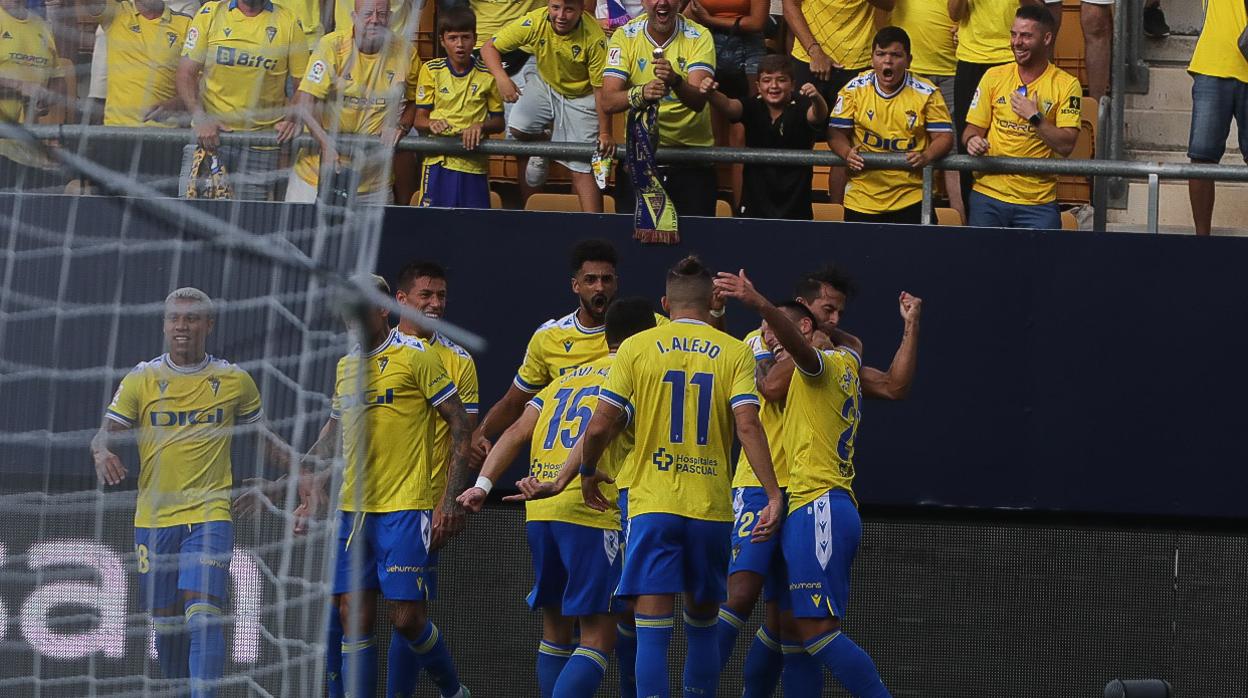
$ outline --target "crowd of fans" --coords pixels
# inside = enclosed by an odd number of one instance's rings
[[[312,201],[320,191],[373,203],[416,202],[424,206],[489,207],[488,158],[477,154],[416,157],[393,149],[408,133],[458,137],[469,151],[494,133],[517,139],[595,143],[604,160],[618,143],[615,115],[657,103],[659,146],[701,148],[722,144],[807,150],[824,141],[849,167],[832,169],[828,196],[853,221],[920,222],[921,168],[949,153],[1037,158],[1068,157],[1078,140],[1084,87],[1051,60],[1063,10],[1061,0],[748,0],[597,0],[448,0],[437,7],[438,58],[420,61],[415,43],[420,3],[386,0],[193,0],[83,0],[76,12],[99,25],[89,95],[101,99],[103,125],[140,127],[193,126],[196,145],[151,146],[141,168],[134,163],[134,142],[100,142],[91,157],[132,173],[165,161],[178,195]],[[0,0],[0,36],[13,50],[0,53],[0,118],[31,124],[64,92],[62,66],[50,26],[21,0]],[[1055,176],[945,172],[947,203],[972,225],[1060,228]],[[810,219],[812,196],[810,167],[745,165],[732,185],[735,212],[752,217]],[[714,215],[721,185],[711,164],[660,165],[658,174],[681,215]],[[59,186],[68,179],[43,148],[6,140],[0,142],[2,187]],[[1099,99],[1108,88],[1111,0],[1081,0],[1089,94]],[[602,211],[604,175],[585,162],[563,161],[583,211]],[[222,143],[221,131],[273,133],[284,143],[306,130],[320,147],[291,153],[280,146]],[[519,186],[524,197],[542,187],[550,167],[545,158],[520,160]],[[910,172],[866,169],[862,154],[904,153]],[[614,194],[618,211],[632,206],[631,178],[616,171]],[[1155,0],[1144,17],[1150,36],[1169,32]],[[340,147],[339,133],[375,136],[376,148]],[[1244,113],[1242,96],[1214,115],[1200,110],[1200,119],[1223,120]],[[1192,159],[1216,162],[1223,153],[1195,145]],[[1193,205],[1213,196],[1194,182]]]

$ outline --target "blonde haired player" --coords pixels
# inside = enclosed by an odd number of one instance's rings
[[[117,485],[127,477],[127,469],[110,447],[121,431],[136,430],[140,460],[139,491],[135,515],[135,544],[142,604],[152,615],[159,664],[165,679],[192,679],[192,697],[211,696],[223,672],[226,651],[221,617],[229,586],[229,567],[234,547],[230,510],[232,479],[230,448],[236,429],[248,424],[266,437],[269,458],[276,467],[288,467],[287,446],[263,424],[263,409],[255,382],[243,368],[205,353],[206,342],[216,323],[213,301],[199,289],[188,287],[175,290],[166,298],[163,331],[168,352],[137,365],[122,381],[106,411],[104,422],[90,445],[98,477],[107,486]]]

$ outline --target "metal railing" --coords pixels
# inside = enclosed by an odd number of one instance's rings
[[[950,155],[923,169],[923,220],[929,220],[933,204],[934,170],[1057,176],[1067,175],[1093,177],[1094,206],[1103,209],[1103,202],[1096,199],[1097,179],[1117,177],[1144,178],[1148,180],[1147,231],[1157,233],[1160,180],[1203,179],[1225,181],[1248,182],[1248,166],[1091,160],[1043,159]],[[705,148],[658,148],[656,157],[659,163],[740,163],[801,166],[844,166],[845,161],[828,151],[816,151],[709,147]],[[194,134],[188,129],[138,128],[66,125],[29,127],[28,132],[38,139],[56,140],[68,148],[92,139],[192,143]],[[486,155],[540,156],[563,160],[589,162],[596,148],[593,144],[558,142],[524,142],[496,139],[482,141],[476,153]],[[397,149],[426,154],[468,154],[457,138],[413,137],[400,141]],[[222,142],[263,146],[277,146],[276,135],[270,132],[256,133],[222,132]],[[903,154],[864,154],[863,158],[869,168],[910,171]],[[375,137],[343,135],[338,138],[341,148],[375,148],[379,145]],[[295,146],[316,147],[315,141],[304,134],[294,141]],[[617,147],[617,158],[624,155],[623,145]],[[1103,216],[1097,229],[1104,230]]]

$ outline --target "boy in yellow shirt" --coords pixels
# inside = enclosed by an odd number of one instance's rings
[[[485,136],[503,131],[505,125],[502,102],[494,77],[472,54],[476,38],[476,17],[468,8],[460,6],[447,11],[439,18],[439,39],[447,55],[424,64],[421,69],[415,99],[414,125],[421,133],[443,136],[460,136],[466,150],[475,150]],[[420,205],[426,207],[489,208],[488,161],[486,156],[435,155],[425,159],[422,180]]]

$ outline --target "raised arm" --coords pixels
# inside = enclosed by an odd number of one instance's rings
[[[903,338],[886,373],[870,367],[864,367],[861,372],[861,378],[864,395],[877,399],[894,400],[904,399],[908,395],[917,367],[919,324],[922,300],[903,291],[899,299],[900,312],[904,322]]]
[[[713,76],[706,75],[702,80],[698,90],[705,95],[707,101],[715,111],[720,113],[731,122],[739,122],[742,116],[743,106],[739,100],[729,97],[718,91],[718,82],[714,80]]]
[[[758,389],[763,398],[771,402],[780,402],[786,400],[789,387],[795,367],[793,360],[786,352],[782,357],[776,359],[773,366],[758,379]]]
[[[472,433],[472,456],[475,462],[483,462],[491,448],[491,441],[516,421],[525,410],[525,406],[532,394],[523,390],[513,382],[509,387],[503,398],[493,405],[484,418]]]
[[[735,298],[761,314],[780,343],[790,355],[798,368],[809,374],[817,374],[823,365],[818,351],[806,339],[795,324],[781,311],[760,294],[742,270],[737,274],[721,271],[714,283],[723,295]]]

